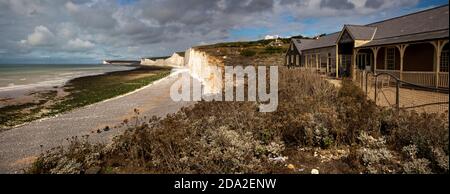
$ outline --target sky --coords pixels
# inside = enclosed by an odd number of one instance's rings
[[[228,41],[241,41],[262,39],[267,35],[278,35],[282,37],[301,35],[311,36],[339,31],[344,24],[365,24],[422,10],[441,5],[448,4],[448,0],[260,0],[32,0],[0,0],[0,63],[97,63],[104,59],[138,59],[144,57],[165,56],[177,51],[183,51],[192,46]]]

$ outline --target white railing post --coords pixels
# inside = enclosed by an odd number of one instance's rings
[[[404,54],[406,50],[406,49],[409,45],[407,44],[403,44],[405,45],[399,45],[395,46],[399,49],[400,55],[400,72],[399,76],[400,80],[403,80],[403,74],[404,58]]]
[[[374,64],[374,74],[376,74],[377,68],[377,60],[378,52],[380,48],[381,47],[375,47],[370,49],[373,51],[374,57],[373,64],[374,62],[373,66]]]
[[[434,47],[435,53],[434,57],[435,57],[434,63],[435,62],[434,66],[435,78],[435,86],[438,87],[439,87],[440,79],[439,81],[440,67],[440,63],[441,59],[440,59],[443,48],[448,42],[448,40],[439,40],[430,42]]]

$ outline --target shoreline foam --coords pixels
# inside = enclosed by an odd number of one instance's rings
[[[65,75],[68,77],[65,77],[58,79],[42,81],[35,83],[27,84],[13,85],[4,87],[0,87],[0,98],[17,98],[26,95],[31,92],[36,92],[48,90],[54,90],[58,88],[63,87],[72,80],[79,78],[92,76],[103,75],[109,73],[116,72],[127,71],[135,69],[140,67],[130,67],[125,69],[109,70],[99,72],[91,73],[81,73],[76,76],[77,72],[67,72],[59,74],[61,75]],[[74,76],[67,76],[68,75],[76,75]]]

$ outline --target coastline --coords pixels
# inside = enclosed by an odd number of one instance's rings
[[[6,86],[0,87],[0,101],[5,98],[16,98],[22,96],[27,95],[27,93],[43,91],[48,90],[53,90],[64,87],[68,83],[73,80],[79,78],[91,76],[97,76],[115,72],[127,71],[136,69],[140,67],[139,65],[116,65],[122,67],[129,67],[130,69],[106,70],[103,72],[99,72],[80,74],[73,77],[66,78],[62,78],[50,80],[40,81],[36,83],[25,84]],[[70,73],[64,73],[61,75],[75,74],[75,72]]]
[[[0,116],[0,133],[23,125],[33,121],[52,117],[62,113],[117,97],[132,92],[166,76],[170,73],[170,68],[161,67],[135,66],[135,68],[127,70],[107,72],[101,74],[80,76],[66,81],[63,85],[57,86],[52,86],[12,92],[17,92],[13,98],[5,98],[0,96],[0,112],[3,112]],[[100,88],[94,88],[97,84]],[[108,86],[103,88],[100,86]]]
[[[178,73],[183,73],[175,69],[170,75],[155,81],[137,90],[109,99],[89,105],[71,110],[51,117],[47,117],[24,124],[10,130],[6,131],[0,133],[0,158],[0,173],[25,173],[24,169],[28,169],[38,156],[45,150],[67,145],[72,137],[76,137],[81,138],[89,136],[89,141],[101,143],[110,143],[114,137],[121,134],[126,131],[127,127],[121,125],[126,119],[132,121],[136,114],[135,110],[137,109],[142,117],[151,118],[154,116],[159,117],[164,117],[168,114],[172,114],[184,107],[192,105],[192,102],[176,102],[171,99],[170,94],[170,86],[180,78]]]

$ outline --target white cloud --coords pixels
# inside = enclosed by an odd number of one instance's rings
[[[69,1],[65,4],[65,7],[70,13],[74,13],[78,12],[79,8],[79,6],[75,4],[71,1]]]
[[[86,49],[90,49],[96,46],[95,45],[95,44],[87,40],[82,40],[78,38],[77,38],[73,40],[69,40],[68,44],[67,44],[69,49],[77,50]]]
[[[34,32],[28,36],[26,40],[21,40],[20,43],[25,44],[31,46],[48,46],[54,44],[55,40],[55,35],[46,27],[42,25],[35,27]]]
[[[156,0],[137,1],[131,4],[119,5],[117,1],[105,0],[0,0],[0,49],[6,50],[6,53],[16,53],[17,57],[34,57],[42,55],[61,56],[72,58],[90,56],[98,58],[118,57],[123,58],[138,58],[144,56],[165,55],[194,46],[201,42],[206,43],[211,43],[241,39],[240,35],[233,30],[250,29],[263,29],[263,32],[253,32],[247,39],[263,38],[267,34],[284,36],[304,34],[313,35],[332,32],[340,29],[344,23],[357,24],[363,24],[404,14],[413,11],[416,7],[418,0],[344,0],[337,1],[319,0]]]

